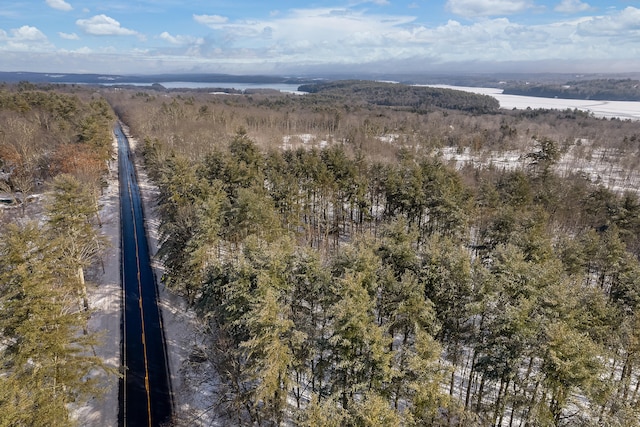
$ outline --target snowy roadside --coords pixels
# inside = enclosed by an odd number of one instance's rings
[[[216,425],[212,422],[214,415],[209,408],[212,402],[212,387],[207,379],[208,375],[196,372],[203,367],[188,362],[196,346],[202,348],[202,344],[207,339],[193,310],[189,309],[184,299],[168,290],[160,280],[163,274],[163,266],[156,256],[158,249],[159,231],[159,219],[155,202],[158,191],[149,179],[139,156],[135,155],[134,158],[138,180],[143,202],[146,229],[155,277],[159,293],[159,302],[162,314],[170,368],[176,420],[176,425],[183,426]],[[137,140],[130,135],[127,127],[123,125],[124,134],[128,138],[132,152],[136,152]]]
[[[188,309],[184,300],[167,290],[159,280],[163,273],[163,267],[155,257],[158,247],[158,218],[155,203],[156,188],[152,185],[140,163],[141,159],[135,157],[136,167],[145,216],[145,226],[152,258],[152,264],[158,287],[160,304],[167,347],[176,415],[180,426],[186,419],[189,425],[197,425],[201,422],[210,425],[211,419],[206,407],[211,404],[210,389],[206,384],[196,387],[197,383],[187,380],[194,375],[186,369],[189,365],[187,361],[195,343],[201,343],[205,338],[199,331],[198,322],[194,312]],[[120,228],[117,159],[110,162],[107,187],[100,199],[102,227],[101,231],[108,239],[110,246],[105,252],[101,263],[97,263],[87,274],[92,284],[89,289],[90,305],[93,311],[89,324],[89,331],[99,333],[102,344],[95,348],[96,355],[105,361],[111,368],[118,368],[120,361],[121,277],[120,254]],[[90,427],[116,427],[118,423],[118,378],[112,375],[103,383],[104,395],[100,398],[93,399],[84,406],[72,409],[73,417],[78,425]],[[136,141],[130,137],[127,127],[122,126],[134,153]],[[114,136],[114,152],[117,156],[117,141]]]

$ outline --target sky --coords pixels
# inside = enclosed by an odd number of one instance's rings
[[[0,71],[119,74],[200,73],[303,75],[323,73],[378,73],[409,74],[433,72],[519,72],[620,73],[640,71],[640,0],[341,0],[327,1],[285,0],[0,0]]]

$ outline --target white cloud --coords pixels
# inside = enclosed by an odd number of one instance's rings
[[[70,11],[73,9],[71,5],[65,1],[63,0],[46,0],[47,5],[51,7],[52,8],[63,11]]]
[[[169,33],[165,31],[159,35],[160,39],[164,40],[173,45],[179,46],[192,45],[199,45],[203,43],[203,39],[191,36],[179,35],[173,36]]]
[[[58,35],[62,38],[68,40],[79,40],[79,36],[77,34],[73,33],[69,33],[59,32]]]
[[[497,16],[521,13],[526,11],[534,6],[531,0],[448,0],[446,4],[446,8],[455,14],[469,18],[476,17]]]
[[[621,38],[640,37],[640,9],[632,7],[628,7],[623,10],[611,15],[601,16],[594,17],[588,20],[583,22],[578,25],[578,33],[582,36],[601,36]]]
[[[88,34],[101,36],[112,35],[122,36],[137,35],[139,34],[135,31],[122,27],[118,21],[108,16],[101,14],[102,15],[97,15],[89,19],[80,19],[75,22],[84,32]]]
[[[5,30],[0,30],[0,50],[23,51],[35,51],[50,50],[54,47],[49,41],[45,34],[35,27],[25,25],[16,29],[11,29],[8,34]]]
[[[85,46],[85,47],[80,48],[73,51],[73,52],[81,54],[89,54],[93,53],[93,50],[90,48]]]
[[[17,29],[10,30],[14,39],[22,41],[46,41],[47,37],[38,29],[35,27],[25,25]]]
[[[161,33],[159,37],[164,40],[169,42],[169,43],[178,45],[183,44],[179,41],[178,37],[171,36],[168,32],[164,31],[166,32]]]
[[[194,13],[193,18],[196,22],[207,26],[211,28],[216,29],[222,25],[228,23],[228,18],[223,16],[215,15],[195,15]]]
[[[359,38],[364,45],[373,44],[389,35],[393,34],[414,22],[416,17],[410,16],[386,15],[368,15],[364,13],[344,8],[321,8],[317,9],[300,9],[291,11],[289,15],[269,22],[248,22],[243,25],[246,34],[251,30],[258,36],[263,35],[265,29],[269,28],[272,39],[281,42],[284,46],[288,41],[299,40],[305,40],[316,46],[324,46],[331,45],[329,49],[335,49],[339,47],[331,44],[342,42],[351,42]]]
[[[583,12],[592,9],[590,5],[579,0],[563,0],[553,9],[557,12],[564,13],[574,13]]]
[[[284,15],[261,21],[227,21],[217,20],[214,26],[218,34],[202,45],[203,60],[209,55],[217,58],[221,56],[249,62],[259,57],[263,63],[328,63],[341,64],[410,62],[417,58],[428,58],[428,63],[461,63],[467,61],[482,61],[486,63],[503,63],[509,61],[531,61],[543,58],[550,61],[583,59],[587,54],[597,60],[609,57],[624,57],[628,55],[630,44],[628,40],[613,48],[576,35],[576,29],[589,18],[542,25],[527,25],[511,21],[507,18],[483,19],[469,25],[453,20],[435,27],[419,25],[412,16],[376,15],[348,8],[291,9]],[[521,8],[529,7],[529,3],[521,3]]]

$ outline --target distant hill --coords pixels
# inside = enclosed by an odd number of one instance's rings
[[[299,91],[328,95],[335,99],[342,97],[348,98],[350,102],[357,101],[370,104],[385,106],[410,108],[417,111],[426,110],[435,107],[481,113],[495,111],[500,107],[498,101],[493,97],[455,90],[393,83],[377,82],[362,80],[348,80],[340,81],[315,83],[300,86]]]
[[[203,73],[197,74],[168,74],[146,75],[129,75],[95,74],[53,73],[13,72],[0,72],[0,82],[13,83],[27,81],[32,83],[93,84],[125,84],[129,83],[148,84],[181,81],[204,83],[214,83],[218,82],[233,83],[268,83],[301,84],[310,82],[309,79],[279,76],[251,75],[207,74]]]
[[[626,79],[592,79],[594,80],[574,81],[569,81],[563,84],[542,84],[522,83],[506,85],[503,94],[519,95],[550,98],[577,99],[596,100],[625,101],[640,101],[640,80]]]

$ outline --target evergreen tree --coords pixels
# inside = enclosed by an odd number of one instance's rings
[[[96,232],[91,222],[94,211],[94,205],[91,196],[76,178],[69,175],[59,175],[53,182],[53,200],[47,205],[48,223],[48,229],[52,238],[58,240],[58,246],[64,250],[60,261],[70,263],[70,268],[75,269],[76,283],[75,291],[82,299],[85,310],[89,309],[85,279],[84,270],[89,264],[99,256],[106,246],[106,239]]]
[[[428,333],[417,328],[415,342],[410,351],[406,356],[406,367],[402,368],[403,378],[402,386],[405,390],[406,400],[408,404],[405,415],[409,425],[426,426],[446,425],[441,415],[452,410],[456,402],[447,394],[442,391],[441,386],[447,371],[440,365],[441,347]]]
[[[319,400],[327,398],[325,378],[329,362],[326,357],[327,343],[330,333],[330,309],[339,296],[333,294],[331,284],[332,279],[329,273],[324,267],[316,253],[311,250],[299,251],[287,275],[287,279],[293,288],[290,297],[291,317],[294,322],[296,331],[303,334],[306,338],[293,347],[294,359],[293,365],[295,381],[293,393],[296,400],[297,407],[301,407],[306,393],[313,392]]]
[[[598,350],[591,340],[586,335],[572,329],[562,322],[557,322],[549,325],[547,329],[547,344],[541,369],[544,376],[544,382],[548,391],[548,398],[543,401],[542,416],[548,413],[553,425],[560,426],[563,419],[563,412],[566,408],[575,390],[588,391],[588,387],[596,380],[601,368],[600,362],[597,360]]]
[[[302,413],[301,413],[299,425],[302,427],[343,427],[347,421],[348,415],[346,411],[332,398],[320,400],[315,395]]]
[[[436,337],[443,344],[446,351],[446,357],[456,366],[460,363],[464,350],[464,345],[468,340],[472,325],[470,321],[472,316],[471,305],[474,299],[474,291],[471,279],[471,265],[468,253],[465,249],[456,244],[449,238],[442,238],[434,236],[425,244],[423,269],[421,276],[424,283],[425,295],[433,304],[437,319],[441,327]],[[450,393],[453,394],[454,384],[454,373],[451,374]]]
[[[331,308],[331,320],[333,332],[328,341],[332,357],[330,368],[331,393],[340,395],[340,401],[344,409],[348,409],[354,404],[354,400],[357,394],[367,391],[379,391],[384,389],[389,379],[390,354],[387,349],[391,340],[384,335],[382,330],[375,322],[373,301],[367,290],[366,280],[362,272],[347,271],[343,277],[337,278],[338,284],[339,299]]]
[[[401,417],[399,413],[389,406],[387,399],[374,392],[367,392],[358,400],[352,409],[351,421],[347,425],[356,427],[395,427],[401,425]]]
[[[247,313],[246,320],[249,333],[249,339],[241,343],[241,348],[245,351],[247,363],[248,377],[255,385],[254,405],[261,407],[265,419],[269,420],[276,425],[280,425],[284,418],[290,384],[291,367],[293,362],[292,341],[304,338],[293,334],[293,323],[287,316],[288,312],[278,300],[278,290],[266,284],[261,283],[257,292],[263,295],[258,296],[251,310]]]
[[[37,226],[30,224],[23,228],[9,226],[0,240],[0,337],[4,344],[0,350],[0,358],[5,372],[0,378],[0,425],[41,425],[62,426],[71,425],[67,404],[98,395],[96,370],[107,371],[99,358],[89,355],[90,348],[96,344],[96,336],[82,333],[86,329],[87,313],[78,309],[77,300],[72,296],[77,288],[71,263],[59,261],[65,258],[66,250],[58,240],[52,240]]]

